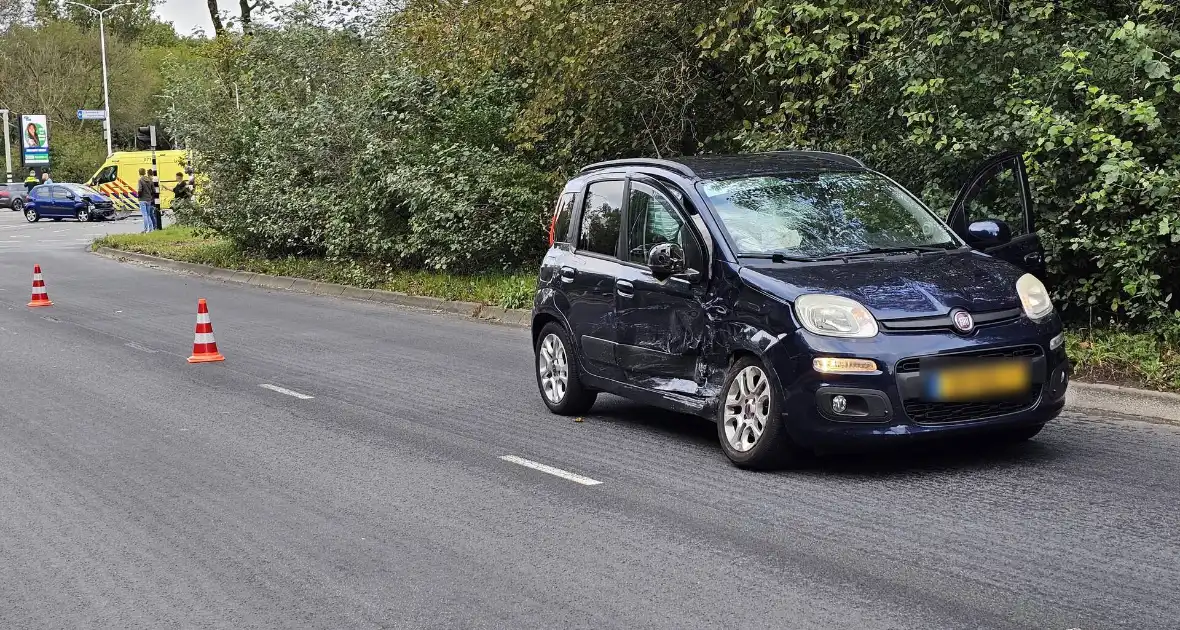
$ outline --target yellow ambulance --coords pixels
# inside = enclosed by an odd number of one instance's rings
[[[118,212],[139,212],[137,189],[140,168],[148,170],[152,169],[152,152],[148,151],[114,152],[90,179],[87,184],[112,200]],[[188,164],[187,152],[182,150],[162,150],[156,152],[156,160],[160,181],[160,201],[162,209],[170,209],[173,198],[172,189],[176,182],[176,174],[185,171],[185,165]]]

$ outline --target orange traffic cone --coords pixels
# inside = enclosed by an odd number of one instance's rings
[[[35,264],[32,285],[32,294],[31,301],[26,305],[29,307],[45,307],[53,304],[48,298],[39,264]]]
[[[188,358],[188,363],[198,363],[224,361],[225,357],[219,353],[214,336],[206,300],[202,297],[198,301],[198,310],[192,356]]]

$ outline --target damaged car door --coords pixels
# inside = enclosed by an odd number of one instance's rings
[[[628,381],[641,387],[692,394],[696,391],[696,369],[705,330],[705,313],[701,302],[705,289],[704,274],[708,267],[701,241],[681,207],[652,183],[632,180],[629,184],[624,214],[625,226],[622,264],[616,283],[617,361]]]

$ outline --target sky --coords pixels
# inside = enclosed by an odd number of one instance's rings
[[[199,30],[203,31],[208,35],[212,34],[212,22],[210,17],[206,0],[163,0],[157,8],[157,14],[163,21],[172,23],[179,34],[187,35]],[[239,0],[219,0],[219,4],[224,19],[230,16],[237,17]],[[281,5],[291,4],[294,0],[277,0],[276,4]]]

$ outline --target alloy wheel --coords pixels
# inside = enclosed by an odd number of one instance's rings
[[[538,371],[541,382],[542,390],[547,400],[552,404],[557,405],[561,403],[565,397],[569,384],[569,369],[567,352],[561,339],[555,334],[550,333],[544,338],[538,350]]]
[[[727,393],[723,420],[725,436],[729,446],[738,452],[747,452],[755,447],[766,428],[769,421],[772,391],[766,374],[759,366],[748,366],[733,379]]]

